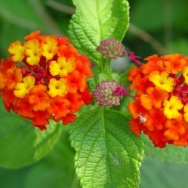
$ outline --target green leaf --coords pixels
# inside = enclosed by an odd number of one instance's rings
[[[23,168],[15,170],[9,169],[0,168],[0,188],[23,188],[24,181],[28,171],[28,166],[27,168]]]
[[[118,112],[113,110],[109,110],[101,108],[98,108],[85,114],[80,116],[75,123],[72,124],[73,128],[71,132],[71,142],[76,151],[75,163],[76,167],[77,174],[80,179],[83,188],[134,188],[138,187],[140,179],[139,176],[139,167],[142,160],[143,150],[143,145],[141,139],[135,137],[129,129],[128,125],[128,121],[126,117]]]
[[[58,28],[56,23],[49,15],[41,1],[35,0],[17,0],[16,3],[10,0],[8,1],[0,0],[0,17],[9,22],[20,27],[20,29],[26,29],[29,31],[37,30],[41,30],[47,32],[59,34],[61,33]]]
[[[56,123],[52,122],[47,126],[47,130],[41,131],[33,126],[29,121],[21,118],[17,115],[13,113],[7,113],[1,101],[0,106],[0,118],[1,122],[0,129],[0,166],[7,168],[17,168],[25,166],[37,161],[46,155],[53,147],[57,142],[60,136],[61,132],[61,126]]]
[[[69,134],[69,126],[63,128],[61,138],[58,143],[48,155],[40,163],[36,165],[29,171],[27,176],[25,180],[25,188],[80,188],[79,183],[79,182],[75,173],[74,164],[74,158],[75,152],[71,146],[70,147]]]
[[[93,62],[98,64],[100,63],[101,55],[96,51],[96,47],[100,44],[101,40],[108,38],[115,38],[119,40],[122,40],[128,27],[129,23],[129,5],[127,0],[102,0],[104,1],[98,0],[73,0],[76,7],[76,12],[72,18],[68,31],[69,37],[74,44],[80,51],[82,53],[88,55]]]
[[[175,164],[169,163],[162,161],[158,161],[148,157],[145,157],[141,168],[141,181],[140,188],[183,188],[187,187],[188,182],[187,177],[188,177],[188,173],[187,168],[188,168],[188,164]]]
[[[144,135],[142,135],[143,141],[144,139],[145,147],[145,155],[162,161],[166,161],[174,163],[188,163],[188,149],[187,147],[183,147],[171,145],[168,145],[164,148],[162,148],[154,147],[151,141]]]
[[[16,2],[13,7],[12,1],[8,1],[0,0],[0,5],[1,3],[0,10],[0,16],[8,21],[17,25],[23,28],[27,28],[27,29],[31,30],[35,29],[41,25],[44,25],[39,16],[37,15],[36,10],[32,9],[32,7],[29,0],[17,0],[17,4]]]

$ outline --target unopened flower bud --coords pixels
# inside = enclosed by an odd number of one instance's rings
[[[121,42],[113,38],[112,39],[108,39],[102,40],[100,44],[97,48],[98,51],[102,54],[103,54],[104,59],[105,58],[111,58],[116,59],[117,57],[121,57],[125,56],[126,50],[125,52],[125,48]]]
[[[93,94],[94,96],[94,100],[101,106],[105,106],[110,107],[114,105],[117,106],[120,104],[120,101],[125,93],[126,93],[124,87],[114,81],[103,81],[96,89]]]

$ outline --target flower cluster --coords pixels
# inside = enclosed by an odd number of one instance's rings
[[[95,90],[93,93],[94,98],[95,102],[96,102],[101,106],[105,106],[110,107],[114,105],[117,106],[120,104],[120,100],[122,99],[123,95],[128,95],[128,94],[125,89],[124,89],[122,85],[119,84],[114,81],[104,81],[99,84],[99,85]]]
[[[89,60],[86,56],[80,55],[66,37],[57,37],[53,35],[40,35],[40,31],[36,31],[25,37],[25,41],[23,43],[19,41],[14,42],[9,46],[8,50],[10,54],[6,60],[1,59],[0,72],[0,92],[6,107],[8,111],[12,110],[21,116],[30,119],[34,125],[43,130],[49,122],[47,121],[52,118],[56,121],[62,120],[64,125],[70,123],[76,119],[75,113],[82,105],[91,103],[92,98],[87,88],[86,78],[92,76]]]
[[[126,50],[125,52],[125,48],[121,42],[113,38],[110,39],[108,39],[102,40],[100,44],[97,48],[98,51],[102,54],[103,54],[104,59],[105,58],[109,58],[116,59],[117,57],[121,57],[125,56]]]
[[[155,55],[146,58],[147,62],[146,64],[142,64],[139,68],[133,66],[129,73],[128,78],[132,83],[130,87],[132,90],[136,89],[135,101],[129,103],[129,110],[133,117],[130,121],[130,128],[136,135],[140,135],[142,131],[151,139],[156,147],[165,147],[166,143],[181,146],[188,146],[188,57],[178,54],[170,54],[159,57]]]

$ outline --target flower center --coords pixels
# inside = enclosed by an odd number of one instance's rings
[[[48,66],[46,62],[45,64],[41,66],[40,64],[40,66],[36,65],[31,66],[23,65],[20,67],[22,73],[24,77],[28,75],[33,76],[35,78],[36,84],[43,84],[49,81],[48,77],[49,76],[47,68]]]
[[[184,105],[188,103],[188,85],[184,83],[185,78],[184,78],[182,74],[180,77],[176,76],[174,76],[175,86],[172,92],[172,94],[178,97]]]

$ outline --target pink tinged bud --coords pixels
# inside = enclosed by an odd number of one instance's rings
[[[113,90],[113,94],[117,96],[121,96],[126,94],[126,91],[124,87],[120,85],[119,84],[114,92]]]
[[[140,57],[135,55],[135,53],[133,52],[127,52],[127,53],[129,57],[130,61],[132,61],[136,64],[140,66],[143,64],[139,61]]]
[[[100,44],[97,48],[98,51],[102,54],[103,54],[104,59],[105,58],[111,58],[116,59],[117,57],[121,57],[125,56],[126,50],[125,52],[125,48],[121,42],[113,38],[112,39],[108,39],[102,40]]]
[[[132,97],[134,96],[130,95],[122,85],[118,85],[115,91],[113,91],[113,94],[117,96],[121,96],[125,95],[126,96]]]
[[[105,106],[110,107],[114,105],[117,106],[120,104],[120,101],[124,95],[129,95],[125,89],[124,89],[122,85],[117,84],[115,81],[102,81],[98,87],[97,87],[93,93],[95,102],[96,102],[101,106]]]

